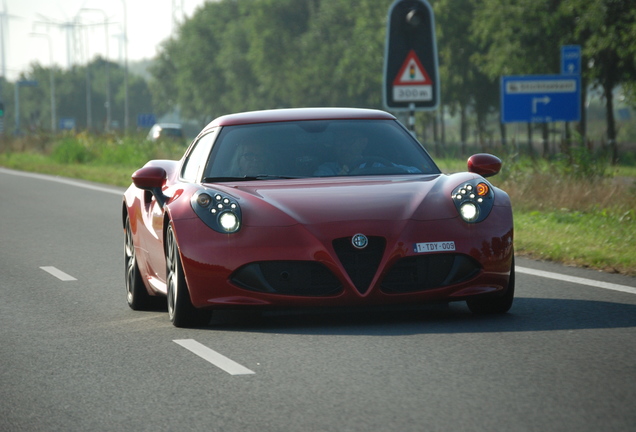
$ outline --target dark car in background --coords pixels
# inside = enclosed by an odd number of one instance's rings
[[[179,141],[183,141],[185,137],[183,130],[182,125],[177,123],[158,123],[152,126],[147,136],[147,140],[152,141],[156,141],[164,139],[169,139]]]

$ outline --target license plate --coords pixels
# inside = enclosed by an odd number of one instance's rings
[[[447,251],[454,251],[456,250],[454,241],[447,241],[445,242],[435,242],[419,243],[415,244],[414,251],[417,253],[444,252]]]

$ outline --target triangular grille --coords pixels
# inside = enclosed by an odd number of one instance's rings
[[[371,282],[377,271],[385,249],[386,242],[383,237],[369,237],[368,245],[362,249],[358,249],[353,246],[350,237],[335,239],[333,242],[333,246],[340,261],[358,291],[363,294],[368,290]]]

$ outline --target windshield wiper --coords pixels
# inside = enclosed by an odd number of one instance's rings
[[[285,179],[293,179],[304,178],[300,176],[292,176],[270,175],[258,175],[256,176],[236,176],[214,177],[207,177],[203,179],[204,184],[205,183],[230,182],[235,181],[249,181],[262,180]]]

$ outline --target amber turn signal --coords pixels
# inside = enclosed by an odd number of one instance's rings
[[[483,183],[479,183],[476,187],[476,192],[478,196],[482,196],[482,197],[487,195],[489,191],[489,188],[487,184]]]

